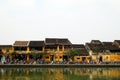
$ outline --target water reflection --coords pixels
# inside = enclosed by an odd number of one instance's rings
[[[120,68],[0,68],[0,80],[120,80]]]

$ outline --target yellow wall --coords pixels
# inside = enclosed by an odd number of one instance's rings
[[[12,48],[7,48],[9,47],[5,48],[2,48],[3,55],[4,53],[5,55],[8,51],[8,53],[12,53]]]
[[[110,60],[110,55],[102,55],[103,62],[109,62]]]
[[[77,62],[82,62],[82,58],[85,57],[85,62],[89,62],[90,61],[90,57],[88,56],[74,56],[74,61]]]
[[[82,62],[82,58],[79,56],[74,56],[74,61],[77,62]]]
[[[97,57],[99,56],[97,55],[92,55],[92,61],[97,62],[98,61]]]
[[[45,62],[50,62],[50,55],[46,55],[45,58]]]
[[[59,53],[54,56],[54,61],[63,61],[63,54]]]
[[[116,61],[120,61],[120,55],[111,53],[107,54],[99,55],[92,55],[92,61],[99,62],[99,59],[101,55],[102,57],[103,62],[108,62],[112,61],[110,62]]]
[[[120,55],[116,54],[111,54],[110,57],[110,61],[120,61]]]
[[[31,48],[27,47],[27,53],[29,53],[30,49]]]
[[[62,51],[64,54],[65,49],[64,48],[64,44],[62,47]]]
[[[45,50],[44,46],[42,49],[42,52],[46,51]]]
[[[58,44],[57,48],[57,52],[59,52],[60,51],[59,46]]]

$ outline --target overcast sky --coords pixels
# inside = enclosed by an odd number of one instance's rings
[[[16,40],[43,40],[46,38],[69,38],[69,40],[73,43],[77,43],[84,44],[85,42],[89,42],[93,39],[98,39],[102,41],[112,41],[116,39],[120,39],[120,0],[0,0],[0,44],[12,44]]]

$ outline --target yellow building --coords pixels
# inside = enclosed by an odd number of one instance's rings
[[[71,47],[72,43],[66,38],[46,38],[45,41],[45,52],[46,52],[48,56],[47,57],[47,61],[49,59],[51,61],[55,61],[55,62],[59,61],[68,60],[68,58],[66,54],[64,53],[67,53]]]
[[[119,46],[116,45],[115,42],[103,42],[104,48],[105,46],[106,54],[108,54],[108,56],[106,57],[108,61],[113,62],[120,62],[120,50]]]
[[[3,55],[6,56],[11,55],[9,57],[11,58],[12,49],[12,45],[0,45],[0,60]]]
[[[12,47],[13,47],[13,55],[17,56],[19,59],[24,59],[28,61],[29,59],[29,54],[28,56],[29,50],[29,41],[15,41]],[[14,55],[14,53],[15,53],[15,54]]]
[[[0,52],[4,53],[2,54],[11,53],[12,51],[12,45],[0,45]]]
[[[91,43],[86,43],[86,47],[89,52],[90,57],[91,55],[92,61],[97,62],[120,62],[120,48],[117,46],[112,42],[101,42],[98,40],[92,40]]]
[[[40,40],[42,41],[30,41],[29,43],[29,47],[28,45],[29,49],[29,57],[31,60],[34,56],[34,59],[38,60],[42,60],[43,59],[44,49],[45,51],[44,47],[45,49],[45,45],[44,41]]]
[[[9,54],[11,59],[12,59],[12,56],[16,58],[16,57],[20,59],[20,60],[23,59],[27,61],[32,60],[38,60],[44,59],[45,62],[51,62],[51,61],[55,62],[59,62],[71,60],[71,59],[76,62],[88,62],[90,61],[98,63],[99,62],[120,62],[120,40],[116,40],[113,42],[102,42],[98,40],[93,40],[89,43],[86,43],[85,47],[83,44],[73,44],[66,38],[46,38],[45,41],[15,41],[13,45],[0,45],[0,56],[4,55]],[[72,55],[72,59],[71,57]]]
[[[82,44],[74,44],[73,43],[72,48],[75,52],[74,52],[70,54],[75,54],[74,57],[74,62],[79,62],[88,63],[89,61],[89,54],[84,45]]]
[[[105,50],[103,45],[101,41],[97,40],[93,40],[89,43],[85,43],[87,44],[85,46],[89,53],[89,55],[91,59],[92,62],[97,62],[95,63],[103,62],[103,58],[102,55],[104,55],[104,50]]]

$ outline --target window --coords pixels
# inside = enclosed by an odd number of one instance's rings
[[[62,57],[63,56],[60,56],[60,60]]]
[[[14,47],[15,50],[27,50],[27,47]]]
[[[47,56],[46,59],[49,59],[49,56]]]
[[[42,47],[30,47],[30,50],[33,51],[35,50],[42,51]]]
[[[79,59],[81,58],[76,58]]]

